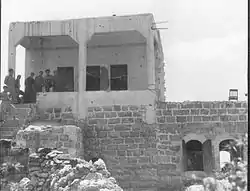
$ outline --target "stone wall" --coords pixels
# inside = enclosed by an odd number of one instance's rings
[[[17,146],[23,148],[29,148],[33,151],[37,150],[39,148],[56,148],[59,150],[72,155],[73,157],[77,157],[80,156],[83,151],[82,144],[82,139],[81,132],[80,128],[73,125],[55,126],[36,126],[30,125],[30,126],[23,130],[18,131],[16,138]]]
[[[5,164],[15,164],[20,163],[18,164],[23,165],[18,169],[21,171],[10,170],[7,178],[10,180],[15,181],[13,180],[18,181],[20,180],[27,175],[28,171],[28,163],[29,149],[26,148],[26,149],[23,148],[13,147],[14,142],[10,141],[12,140],[0,139],[0,167],[1,167]],[[0,179],[2,178],[1,176]]]
[[[195,102],[173,103],[162,103],[157,104],[153,112],[156,116],[156,122],[152,124],[146,123],[148,110],[146,106],[117,106],[119,105],[89,108],[88,114],[88,123],[83,129],[88,132],[93,132],[85,137],[85,158],[98,156],[103,158],[111,172],[125,190],[172,190],[180,185],[182,177],[189,173],[184,173],[183,158],[184,158],[182,145],[184,141],[194,140],[205,141],[209,140],[211,144],[211,159],[215,162],[207,164],[205,171],[210,168],[218,168],[219,160],[219,143],[226,139],[240,138],[243,134],[247,132],[247,102]]]

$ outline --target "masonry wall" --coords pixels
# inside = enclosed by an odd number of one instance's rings
[[[103,158],[111,170],[112,174],[119,182],[122,187],[126,190],[173,190],[179,186],[182,178],[186,173],[183,168],[183,155],[182,142],[184,138],[187,140],[200,140],[203,138],[212,142],[212,158],[215,162],[207,164],[212,168],[218,167],[219,159],[219,151],[218,144],[225,139],[238,138],[242,135],[247,132],[247,103],[243,102],[231,103],[233,102],[198,102],[176,103],[166,103],[162,102],[157,104],[155,108],[156,118],[156,123],[152,124],[145,124],[147,106],[135,106],[119,105],[89,108],[88,115],[88,123],[87,128],[94,130],[95,133],[86,137],[84,146],[86,159],[95,156],[99,156]]]

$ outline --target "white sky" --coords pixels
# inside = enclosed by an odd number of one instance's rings
[[[1,53],[2,57],[1,62],[3,69],[1,77],[2,81],[7,72],[8,36],[9,22],[22,21],[51,20],[77,18],[118,15],[145,13],[153,13],[156,21],[168,21],[168,24],[159,25],[159,27],[168,27],[168,30],[162,30],[161,34],[166,63],[166,86],[167,90],[166,95],[167,101],[202,100],[208,101],[215,100],[228,100],[228,92],[230,88],[239,89],[239,100],[246,100],[244,95],[247,91],[247,9],[248,5],[247,0],[150,0],[87,0],[2,0],[2,12]],[[17,73],[23,74],[23,70],[24,54],[18,52]]]

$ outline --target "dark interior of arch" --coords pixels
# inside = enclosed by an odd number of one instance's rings
[[[188,141],[185,145],[186,151],[186,161],[187,159],[186,166],[186,170],[189,171],[202,171],[204,170],[203,159],[203,154],[202,143],[200,141],[196,140],[190,140],[192,141]]]
[[[202,151],[202,143],[200,141],[196,140],[190,140],[192,141],[188,141],[186,144],[186,149],[189,151]]]
[[[243,158],[243,146],[237,145],[235,140],[231,139],[226,139],[228,140],[224,140],[220,142],[219,147],[219,151],[226,151],[230,152],[231,157],[231,161],[233,159],[240,158],[238,157]],[[234,146],[235,149],[234,150],[232,146]]]
[[[235,141],[231,139],[226,139],[228,140],[224,140],[220,142],[219,147],[219,151],[229,151],[230,149],[230,145]]]

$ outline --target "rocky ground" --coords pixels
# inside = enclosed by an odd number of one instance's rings
[[[73,158],[68,154],[64,154],[60,151],[48,149],[39,149],[39,151],[30,155],[29,160],[29,175],[27,178],[23,178],[15,187],[13,191],[68,191],[122,191],[122,189],[118,186],[116,181],[111,175],[107,169],[105,164],[103,160],[99,159],[93,162],[92,161],[88,162],[84,160],[77,158]]]

